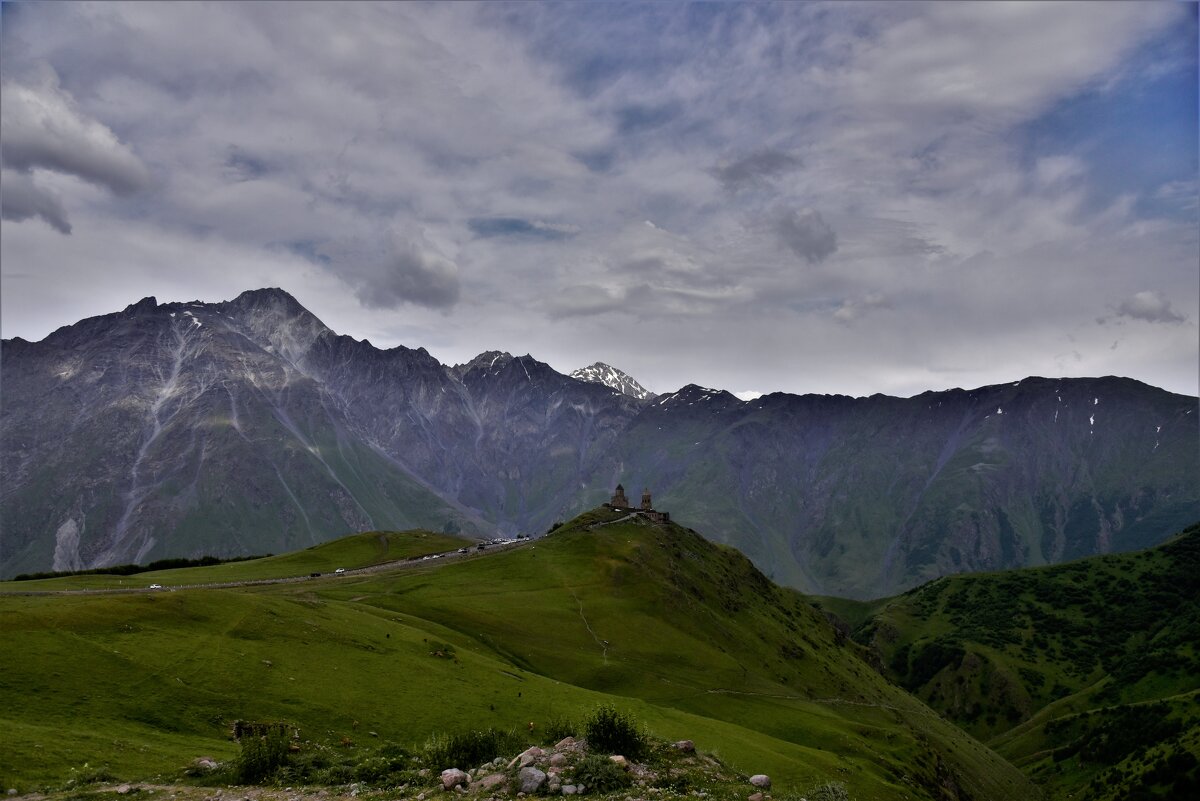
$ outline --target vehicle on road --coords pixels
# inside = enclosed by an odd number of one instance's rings
[[[162,585],[155,583],[150,585],[149,584],[149,589],[162,589]]]
[[[338,568],[334,571],[335,573],[336,574],[341,574],[345,573],[345,568]]]

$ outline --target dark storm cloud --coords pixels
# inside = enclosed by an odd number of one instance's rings
[[[458,266],[432,248],[419,237],[394,236],[393,240],[394,252],[392,257],[380,271],[358,277],[360,281],[356,294],[365,306],[375,308],[398,308],[406,303],[442,310],[450,309],[459,301],[461,289]]]
[[[32,218],[40,218],[62,234],[70,234],[72,229],[60,200],[47,190],[39,187],[33,182],[30,175],[12,170],[4,170],[0,185],[0,217],[5,220],[20,221]]]
[[[713,170],[714,175],[729,192],[736,192],[765,183],[777,175],[801,167],[801,160],[783,151],[772,149],[763,149],[731,162],[720,162]]]
[[[143,164],[107,127],[81,113],[71,96],[59,87],[55,75],[46,75],[38,86],[28,86],[6,81],[0,91],[3,114],[0,118],[0,157],[4,166],[24,172],[37,168],[73,175],[86,181],[106,188],[118,195],[128,195],[149,185],[149,173]]]
[[[811,209],[785,212],[776,222],[776,231],[782,240],[792,251],[812,264],[820,263],[838,250],[836,233],[822,218],[818,211]]]
[[[551,223],[539,220],[531,220],[515,217],[481,217],[468,220],[468,228],[478,237],[484,238],[509,236],[536,239],[559,240],[568,238],[578,234],[578,228],[569,224]]]

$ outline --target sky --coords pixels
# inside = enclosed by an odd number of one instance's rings
[[[423,347],[449,365],[489,349],[528,354],[563,372],[604,360],[660,394],[692,382],[749,396],[769,392],[914,395],[925,390],[1004,383],[1028,376],[1128,376],[1189,396],[1197,394],[1200,357],[1200,196],[1197,161],[1197,5],[1193,3],[387,3],[54,3],[4,3],[0,12],[0,333],[35,340],[84,317],[116,311],[139,299],[220,301],[259,286],[282,286],[334,330],[381,346]]]

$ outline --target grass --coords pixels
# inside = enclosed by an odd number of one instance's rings
[[[0,722],[12,740],[0,755],[0,773],[21,790],[60,783],[74,766],[102,764],[120,779],[172,774],[201,754],[228,760],[236,748],[227,738],[231,720],[284,721],[328,748],[387,741],[418,750],[433,733],[451,730],[516,730],[533,744],[545,728],[611,704],[656,738],[691,739],[741,772],[771,774],[777,787],[801,789],[823,781],[843,781],[857,800],[935,798],[946,771],[977,798],[1027,797],[1032,790],[1016,770],[877,675],[803,597],[770,583],[742,556],[678,527],[623,523],[588,531],[587,524],[613,519],[606,511],[581,517],[530,546],[481,558],[341,578],[337,581],[124,595],[0,597],[0,637],[10,644],[0,679]],[[364,559],[380,558],[369,539],[332,547],[341,563],[352,549]]]
[[[375,531],[356,534],[286,554],[209,566],[140,573],[129,576],[94,574],[14,582],[0,582],[0,592],[56,591],[78,589],[144,588],[155,582],[166,586],[249,581],[331,573],[338,568],[355,569],[426,554],[448,551],[474,544],[461,539],[427,531],[412,530],[403,532]]]

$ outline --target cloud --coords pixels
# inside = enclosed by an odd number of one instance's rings
[[[612,289],[592,284],[576,284],[565,287],[549,300],[547,310],[550,317],[557,319],[572,317],[596,315],[619,310],[625,305],[628,291],[623,289]]]
[[[128,195],[149,185],[149,172],[139,159],[106,126],[84,114],[70,95],[58,85],[57,75],[45,72],[39,85],[29,86],[5,80],[0,88],[0,102],[4,110],[0,123],[0,157],[4,166],[26,173],[35,168],[73,175],[95,185],[104,187],[117,195]]]
[[[461,290],[458,266],[428,243],[421,232],[392,235],[393,254],[381,270],[363,277],[356,294],[365,306],[373,308],[397,308],[406,303],[444,310],[451,308],[458,302]]]
[[[820,263],[837,251],[838,247],[836,234],[815,209],[807,208],[796,211],[790,211],[783,214],[776,223],[776,230],[781,239],[792,251],[812,264]]]
[[[1141,291],[1123,300],[1115,309],[1116,316],[1154,323],[1177,324],[1184,322],[1187,318],[1173,309],[1170,302],[1160,291]]]
[[[568,238],[579,233],[579,227],[572,224],[556,223],[539,220],[529,220],[517,217],[478,217],[468,220],[468,227],[477,236],[483,238],[512,236],[537,239],[558,240]]]
[[[714,175],[728,191],[735,193],[751,187],[763,185],[779,174],[799,168],[802,164],[801,160],[784,151],[773,149],[763,149],[731,162],[720,161],[713,170]]]
[[[882,293],[870,293],[860,299],[846,299],[835,309],[832,316],[838,323],[849,324],[859,319],[872,310],[891,308],[891,304]]]
[[[56,230],[63,234],[71,234],[72,228],[60,200],[51,192],[36,185],[29,174],[18,172],[14,170],[4,169],[0,178],[0,218],[12,221],[21,221],[35,217],[39,217]]]

